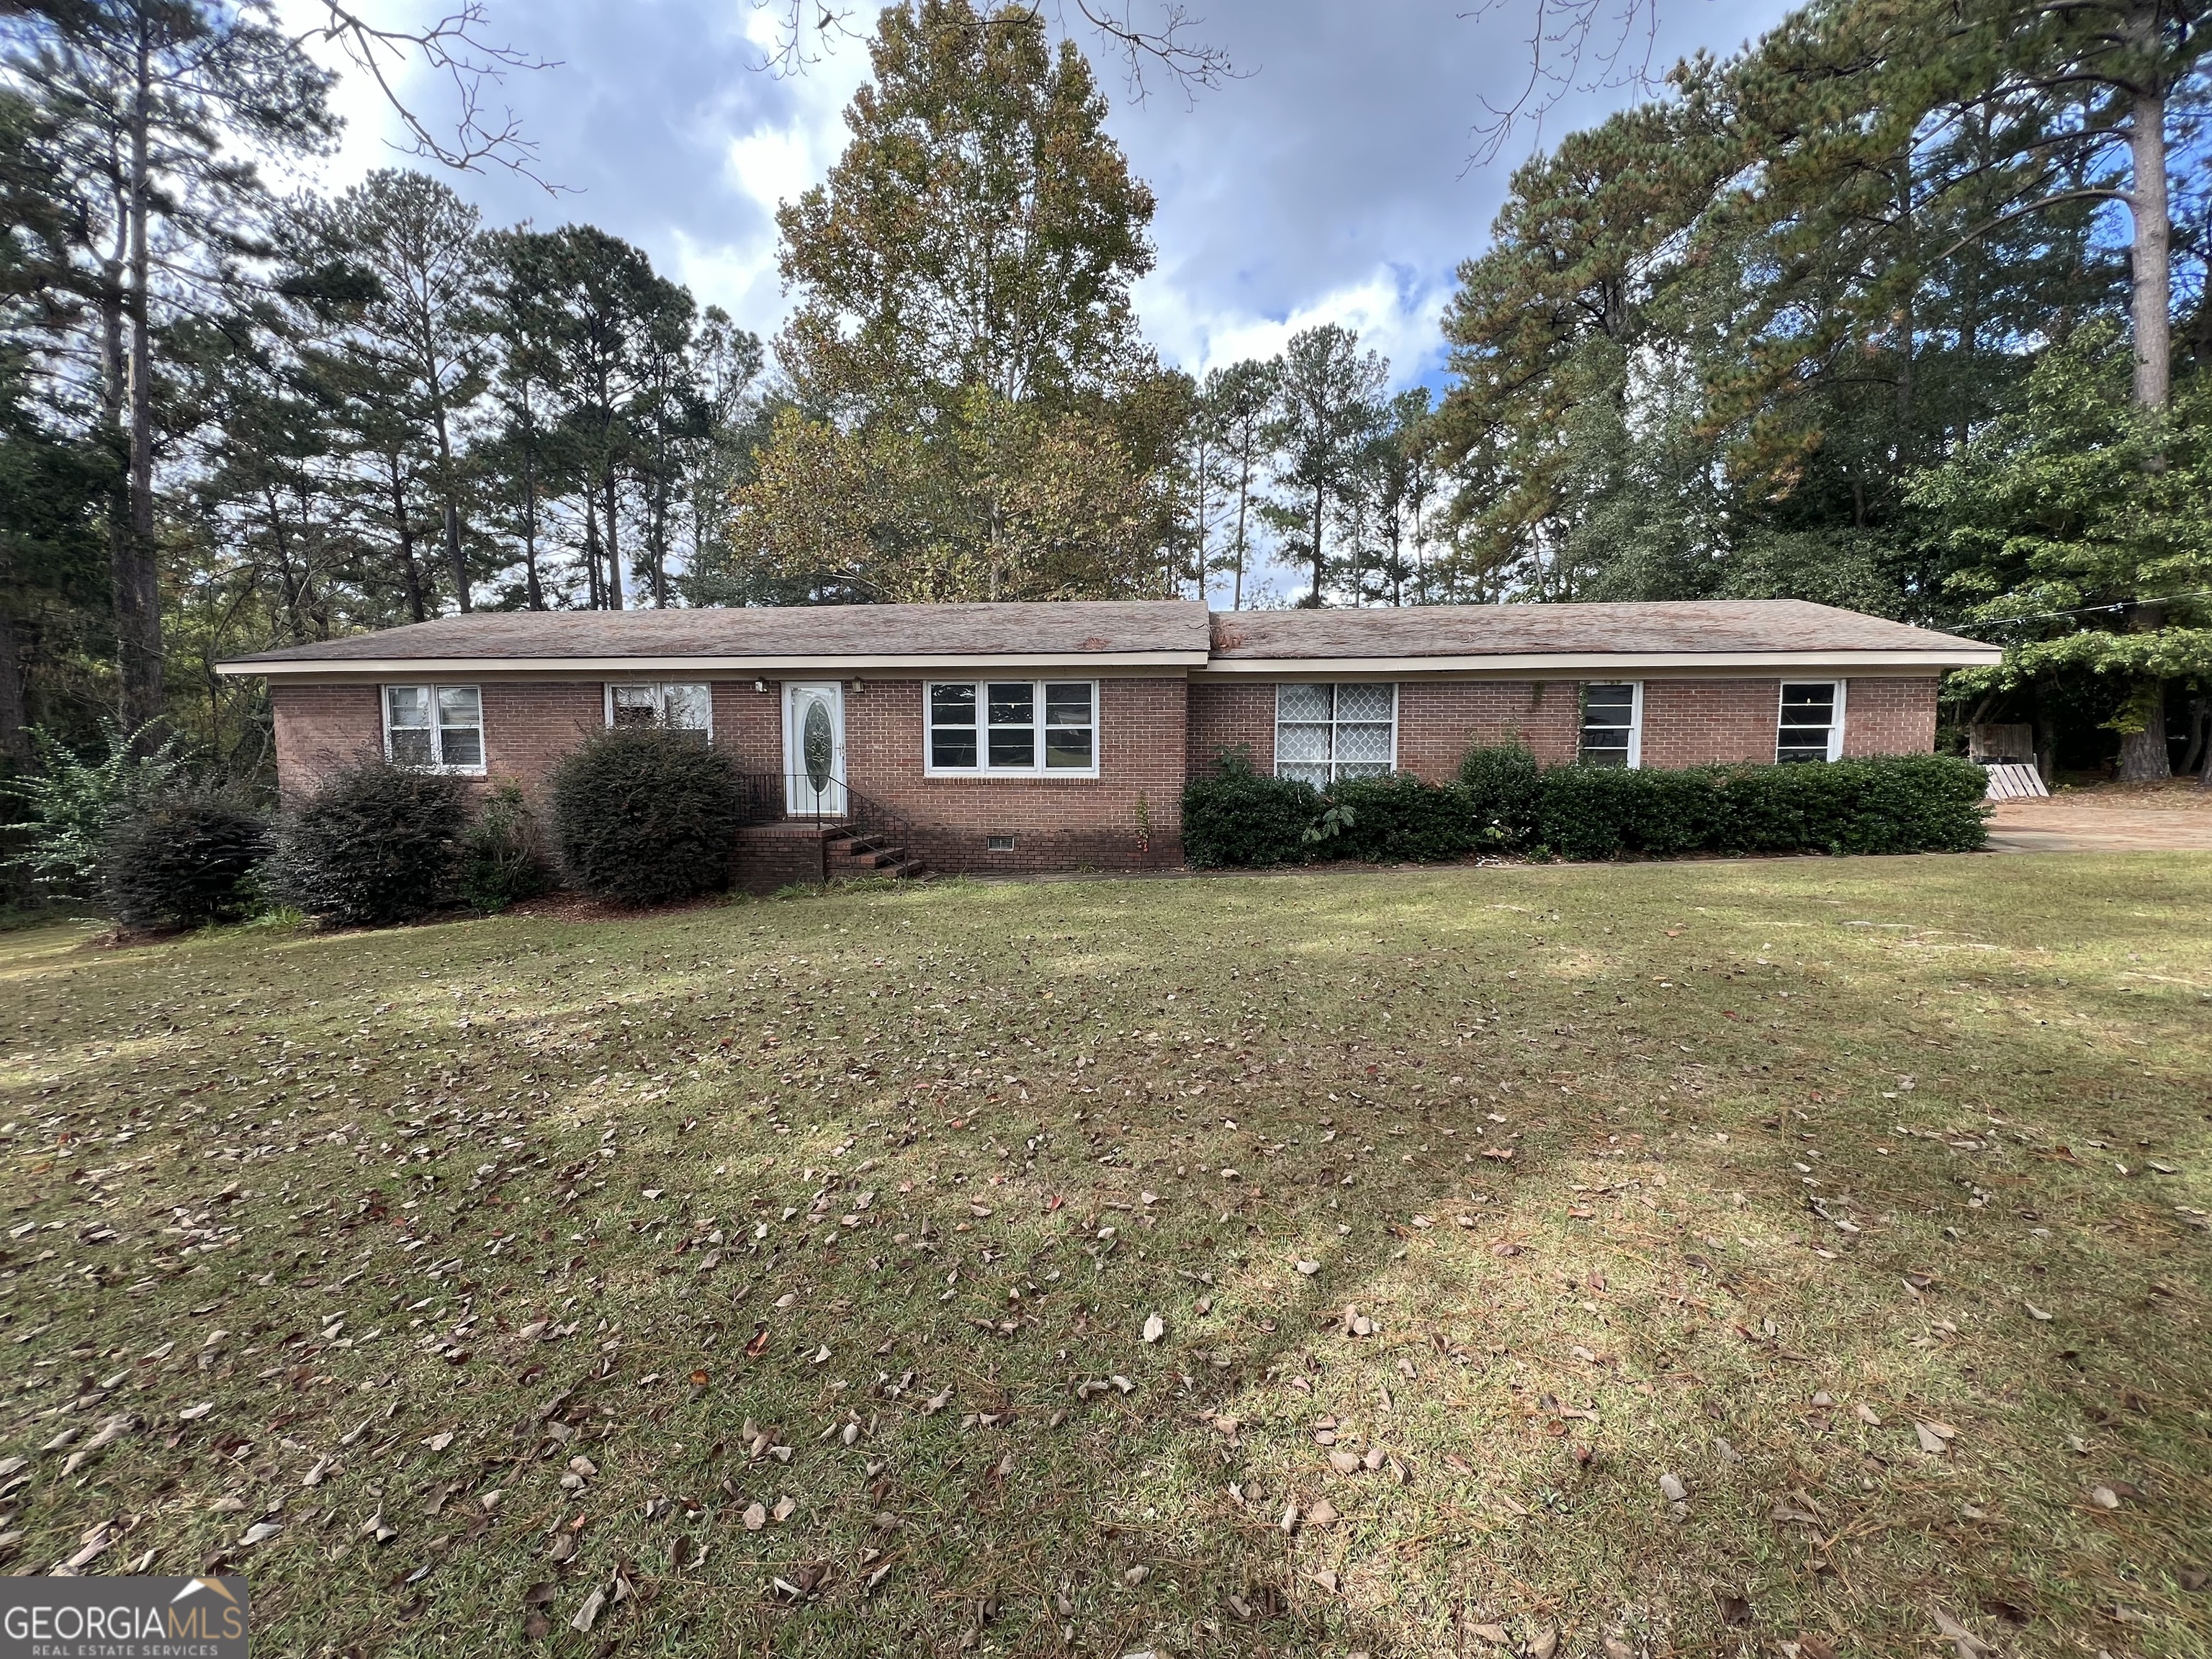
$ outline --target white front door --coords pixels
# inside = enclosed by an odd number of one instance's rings
[[[842,816],[846,809],[845,781],[846,759],[841,683],[786,683],[784,750],[787,812],[793,816]]]

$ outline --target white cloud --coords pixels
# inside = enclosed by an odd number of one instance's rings
[[[1358,334],[1363,346],[1378,351],[1390,362],[1392,386],[1407,386],[1423,378],[1440,356],[1439,319],[1449,295],[1440,285],[1422,283],[1403,268],[1385,265],[1362,280],[1303,301],[1285,316],[1272,318],[1208,303],[1203,290],[1186,290],[1172,277],[1156,273],[1139,287],[1139,312],[1164,359],[1201,378],[1208,370],[1246,358],[1273,356],[1297,332],[1332,321]]]

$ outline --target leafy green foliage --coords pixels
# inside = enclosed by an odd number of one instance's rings
[[[735,836],[741,818],[738,775],[732,758],[690,733],[658,726],[630,726],[596,732],[561,762],[551,780],[551,807],[562,869],[569,880],[586,893],[633,905],[672,902],[722,890],[731,883]]]
[[[1194,867],[1267,867],[1304,861],[1310,854],[1306,834],[1323,811],[1321,795],[1308,783],[1257,774],[1251,767],[1248,752],[1240,747],[1223,754],[1214,777],[1194,779],[1186,785],[1182,799],[1182,833],[1185,858]]]
[[[149,747],[149,732],[127,732],[112,720],[100,721],[104,754],[88,761],[42,729],[30,732],[40,769],[0,783],[0,792],[21,803],[27,812],[14,831],[22,848],[8,862],[27,873],[36,890],[53,898],[91,899],[100,893],[110,829],[119,814],[173,787],[185,775],[181,738],[173,735]]]
[[[1528,840],[1534,828],[1540,790],[1540,767],[1533,753],[1522,744],[1515,744],[1473,747],[1463,758],[1459,774],[1469,811],[1483,844],[1498,846],[1517,845]]]
[[[2212,392],[2200,379],[2185,382],[2166,413],[2145,414],[2129,398],[2132,353],[2112,324],[2099,321],[2046,356],[2027,379],[2021,409],[1990,422],[1953,463],[1917,474],[1912,490],[1955,565],[1948,585],[1980,621],[2008,635],[2004,662],[1957,676],[1961,691],[2007,693],[2058,677],[2091,676],[2125,689],[2112,728],[2133,737],[2156,725],[2152,776],[2163,773],[2163,683],[2178,679],[2212,687]]]
[[[235,796],[202,786],[185,785],[144,795],[129,803],[111,822],[102,869],[112,912],[125,925],[140,927],[192,927],[238,920],[252,912],[258,898],[254,872],[270,847],[270,827],[264,814]]]
[[[510,780],[497,783],[462,837],[459,889],[462,900],[481,915],[495,914],[520,901],[541,895],[550,886],[551,877],[543,849],[535,816],[519,785]]]
[[[1476,849],[1480,841],[1479,828],[1464,787],[1455,784],[1434,785],[1406,772],[1382,778],[1340,781],[1327,793],[1330,810],[1347,815],[1346,827],[1328,844],[1316,848],[1317,856],[1347,858],[1373,862],[1444,862],[1460,859]]]
[[[1380,862],[1444,862],[1488,848],[1577,861],[1606,860],[1626,853],[1663,858],[1693,854],[1813,852],[1863,854],[1971,850],[1983,845],[1985,777],[1979,768],[1954,757],[1881,757],[1818,765],[1753,765],[1675,769],[1539,765],[1525,747],[1499,744],[1469,750],[1456,783],[1434,786],[1409,775],[1340,782],[1324,793],[1288,781],[1258,776],[1231,757],[1216,778],[1193,782],[1185,796],[1185,851],[1194,866],[1263,866],[1337,857]]]
[[[267,880],[273,895],[312,916],[343,925],[380,926],[415,920],[451,903],[454,896],[459,843],[466,816],[464,785],[452,775],[404,768],[375,758],[335,773],[282,819]]]
[[[1661,858],[1693,853],[1785,853],[1879,854],[1972,850],[1984,845],[1983,802],[1987,780],[1980,769],[1960,758],[1931,755],[1875,757],[1822,764],[1733,766],[1675,769],[1559,766],[1540,773],[1528,850],[1573,860],[1605,860],[1628,851]]]

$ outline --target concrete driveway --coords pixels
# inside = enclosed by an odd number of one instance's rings
[[[2193,778],[2156,786],[2111,786],[2064,790],[2053,797],[1998,802],[1990,822],[1990,848],[1999,852],[2212,851],[2212,791],[2200,787]]]

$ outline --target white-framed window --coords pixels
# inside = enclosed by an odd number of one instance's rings
[[[1840,681],[1783,683],[1780,690],[1776,758],[1778,763],[1832,762],[1840,758],[1844,735],[1844,684]]]
[[[1362,683],[1334,684],[1288,683],[1278,685],[1275,750],[1277,775],[1324,787],[1339,780],[1387,776],[1395,767],[1395,684]]]
[[[711,737],[713,723],[710,686],[702,683],[609,683],[605,689],[606,720],[609,726],[667,726],[674,729],[693,731]]]
[[[928,775],[1098,775],[1097,722],[1098,686],[1096,681],[993,680],[926,683],[925,687],[925,774]]]
[[[1644,687],[1641,682],[1585,684],[1581,689],[1578,759],[1584,764],[1637,769],[1641,765],[1641,720]]]
[[[477,687],[449,685],[387,685],[382,689],[386,757],[396,764],[469,774],[483,774],[485,753],[480,695]]]

